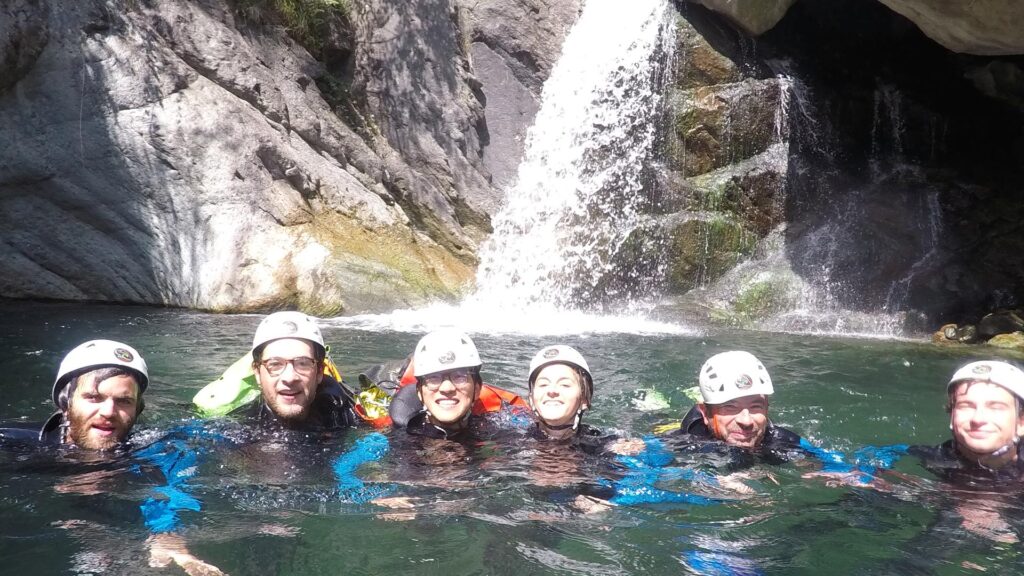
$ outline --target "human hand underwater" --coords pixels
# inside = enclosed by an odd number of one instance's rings
[[[147,541],[150,551],[149,565],[154,568],[167,567],[173,562],[181,568],[190,576],[222,576],[226,574],[216,567],[201,560],[190,553],[183,538],[177,535],[166,533],[152,535]]]

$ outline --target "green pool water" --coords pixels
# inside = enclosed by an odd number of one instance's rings
[[[412,518],[385,517],[376,505],[346,503],[334,497],[329,463],[369,429],[319,444],[298,446],[267,440],[236,450],[214,449],[201,461],[191,485],[204,510],[182,514],[183,533],[195,554],[231,574],[909,574],[1018,573],[1024,566],[1019,547],[964,529],[956,505],[962,496],[945,488],[910,458],[898,462],[890,491],[832,485],[819,478],[804,478],[813,462],[751,468],[755,493],[704,506],[680,504],[618,507],[596,514],[580,514],[553,485],[542,488],[524,447],[496,445],[439,460],[429,455],[403,453],[399,441],[383,460],[359,470],[366,480],[392,481],[397,495],[418,496]],[[683,390],[694,385],[698,368],[709,355],[731,349],[749,349],[765,363],[775,382],[772,419],[822,446],[848,454],[865,445],[936,444],[949,437],[942,392],[949,375],[963,362],[992,356],[993,351],[979,348],[941,349],[925,343],[742,332],[695,335],[600,334],[565,337],[474,333],[488,382],[523,392],[527,361],[540,346],[560,341],[580,348],[592,366],[598,392],[587,422],[634,436],[649,434],[655,426],[677,420],[691,405]],[[0,337],[7,351],[0,359],[4,381],[0,419],[42,420],[50,413],[49,390],[62,354],[83,340],[100,337],[122,340],[138,348],[149,362],[152,382],[138,433],[151,438],[188,420],[191,395],[247,350],[258,316],[224,316],[155,308],[0,302]],[[30,454],[5,455],[0,462],[0,550],[5,574],[180,573],[177,568],[149,568],[144,543],[148,535],[138,508],[161,480],[133,473],[129,462],[112,466],[64,459],[51,463]],[[325,322],[325,336],[343,373],[350,376],[373,364],[406,356],[421,334],[352,328],[342,320]],[[1016,498],[993,494],[1004,533],[1024,534],[1024,511]],[[636,401],[639,389],[659,391],[669,406],[653,410]],[[64,489],[68,483],[98,487],[93,495]],[[694,487],[678,481],[666,489],[683,490]]]

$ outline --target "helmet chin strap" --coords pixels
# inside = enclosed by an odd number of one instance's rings
[[[552,425],[540,420],[540,415],[534,407],[534,412],[537,416],[539,426],[544,430],[558,432],[568,430],[577,431],[585,411],[581,404],[580,408],[578,408],[572,422],[559,425]]]

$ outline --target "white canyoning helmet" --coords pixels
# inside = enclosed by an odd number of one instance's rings
[[[717,354],[708,359],[701,368],[699,376],[699,388],[705,404],[713,405],[722,404],[737,398],[754,395],[772,395],[774,391],[771,379],[763,364],[751,353],[744,351],[731,351]]]
[[[301,339],[306,340],[318,346],[322,352],[326,351],[326,346],[320,329],[315,319],[303,313],[294,311],[283,311],[273,313],[265,317],[257,327],[254,337],[251,351],[254,352],[263,345],[275,340],[287,338]]]
[[[538,373],[546,366],[557,363],[566,364],[581,370],[584,376],[584,399],[589,406],[592,399],[594,388],[592,375],[589,366],[583,356],[575,349],[566,345],[551,345],[540,350],[530,362],[528,383],[531,393]]]
[[[137,350],[126,344],[110,340],[99,339],[85,342],[71,350],[61,362],[52,391],[53,403],[63,411],[67,406],[61,406],[60,396],[62,391],[75,376],[81,373],[104,367],[119,367],[128,369],[138,375],[139,397],[145,391],[149,383],[148,366]]]
[[[947,385],[947,394],[952,391],[953,387],[961,382],[968,381],[987,382],[1001,386],[1018,398],[1024,401],[1024,372],[1015,366],[1003,361],[976,361],[968,364],[958,369]]]
[[[428,333],[417,344],[414,352],[413,367],[414,376],[418,378],[427,375],[462,368],[475,368],[479,369],[482,365],[478,351],[472,339],[466,333],[453,329],[441,329]]]

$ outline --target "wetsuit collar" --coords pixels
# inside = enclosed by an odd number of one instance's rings
[[[57,443],[63,443],[66,436],[66,431],[68,424],[65,419],[63,411],[55,411],[44,423],[40,430],[38,439],[42,442],[50,438],[55,434],[57,435]]]

